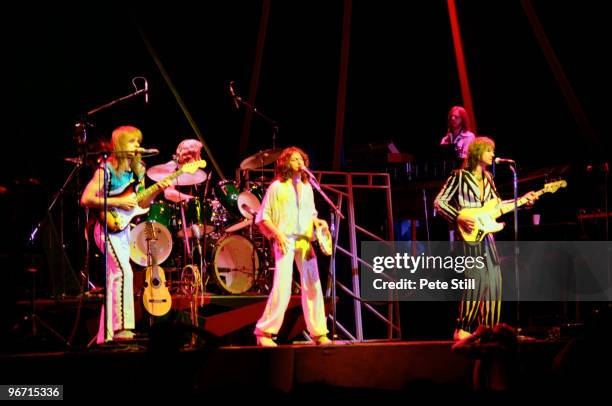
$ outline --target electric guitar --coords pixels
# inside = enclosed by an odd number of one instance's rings
[[[146,269],[143,296],[142,295],[143,304],[147,312],[154,316],[162,316],[169,312],[172,303],[170,293],[167,286],[164,272],[162,268],[158,265],[156,256],[157,254],[157,236],[154,222],[147,222],[145,225],[145,236],[147,240],[149,255],[149,265]]]
[[[475,224],[470,233],[459,226],[459,230],[464,241],[471,242],[481,242],[487,234],[498,232],[504,228],[504,223],[499,223],[495,220],[502,215],[515,210],[514,201],[508,203],[502,204],[500,199],[492,199],[485,203],[483,207],[477,208],[466,208],[461,210],[459,214],[473,219]],[[548,183],[540,190],[534,193],[538,197],[545,193],[554,193],[560,188],[565,188],[568,183],[564,180]],[[517,200],[517,207],[522,206],[530,200],[525,197]]]
[[[142,208],[139,204],[149,198],[160,189],[159,184],[162,182],[158,182],[153,185],[138,193],[136,193],[129,187],[120,194],[113,197],[124,197],[135,196],[138,203],[134,208],[127,210],[116,207],[109,208],[106,214],[109,232],[117,232],[126,228],[133,218],[147,213],[150,208]],[[201,160],[188,163],[183,165],[181,169],[165,177],[162,181],[172,180],[184,173],[194,174],[198,168],[204,168],[206,165],[206,161]],[[99,220],[103,225],[104,219],[104,212],[102,209],[99,214]]]

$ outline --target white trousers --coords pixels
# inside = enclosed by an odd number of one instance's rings
[[[272,290],[270,294],[263,314],[256,325],[255,334],[277,334],[282,325],[284,317],[291,295],[293,265],[294,259],[301,276],[301,299],[305,322],[308,332],[314,337],[328,334],[322,290],[319,276],[316,256],[310,241],[303,239],[297,239],[290,236],[287,251],[283,256],[278,244],[274,243],[275,264],[276,266]]]
[[[133,273],[130,262],[130,229],[128,227],[119,233],[109,234],[109,246],[108,265],[106,271],[106,302],[102,309],[99,329],[96,342],[100,344],[106,341],[112,340],[114,333],[119,330],[129,330],[135,328],[135,318],[133,284]],[[97,245],[104,254],[104,236],[103,229],[98,222],[95,227],[94,234]],[[106,317],[106,333],[104,327]]]

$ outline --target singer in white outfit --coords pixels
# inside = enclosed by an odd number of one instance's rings
[[[313,190],[308,180],[308,175],[301,169],[309,164],[308,156],[298,147],[289,147],[283,151],[276,163],[276,178],[267,190],[255,221],[266,236],[274,240],[275,270],[273,286],[263,314],[256,325],[255,333],[258,346],[273,347],[277,345],[272,338],[280,329],[290,299],[294,259],[301,274],[301,294],[304,317],[308,331],[316,344],[327,344],[331,342],[326,336],[328,332],[322,291],[315,252],[311,244],[315,226],[327,228],[327,222],[317,218],[317,212],[315,208]]]

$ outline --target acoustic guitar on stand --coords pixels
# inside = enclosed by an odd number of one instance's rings
[[[486,202],[481,208],[468,208],[462,209],[458,214],[473,219],[475,224],[470,233],[459,226],[459,230],[464,241],[471,242],[479,242],[483,240],[487,234],[498,232],[504,228],[504,223],[498,223],[495,219],[506,213],[513,211],[515,207],[513,200],[506,203],[502,203],[501,199],[493,199]],[[545,193],[554,193],[560,188],[565,188],[568,183],[564,180],[548,183],[540,190],[534,193],[538,197]],[[518,199],[516,207],[520,207],[529,201],[526,197]]]
[[[147,241],[148,251],[148,257],[145,275],[144,289],[142,297],[144,307],[148,313],[154,316],[162,316],[166,314],[170,311],[172,303],[171,296],[166,281],[163,269],[158,265],[157,258],[157,233],[155,229],[155,222],[148,221],[145,225],[145,236]]]

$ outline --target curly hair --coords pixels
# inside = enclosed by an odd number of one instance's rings
[[[489,150],[495,150],[495,144],[493,140],[487,137],[476,137],[469,145],[467,155],[463,163],[462,168],[472,172],[480,162],[483,153]]]
[[[300,154],[303,160],[306,167],[310,164],[308,155],[304,151],[297,147],[289,147],[283,150],[281,154],[277,160],[275,166],[275,172],[276,178],[281,181],[285,181],[293,176],[293,172],[291,169],[290,163],[291,155],[296,152]],[[301,179],[304,183],[308,182],[308,175],[304,173],[301,174]]]

